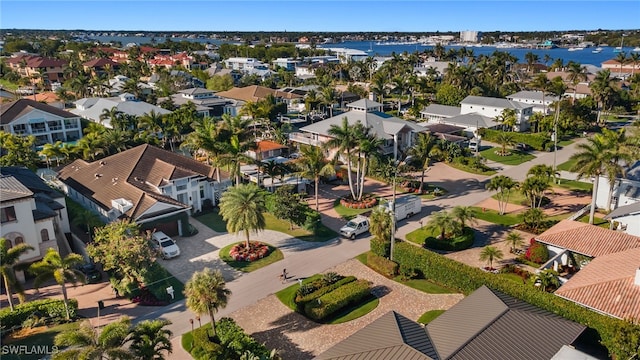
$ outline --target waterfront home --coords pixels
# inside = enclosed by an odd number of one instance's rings
[[[546,94],[541,91],[519,91],[519,92],[509,95],[505,98],[508,100],[534,106],[532,111],[542,113],[546,115],[550,114],[554,109],[550,106],[555,102],[560,99],[556,96]]]

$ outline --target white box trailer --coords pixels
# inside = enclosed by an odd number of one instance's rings
[[[422,206],[422,202],[421,198],[415,195],[405,195],[407,196],[397,197],[396,199],[395,212],[396,222],[421,212]],[[392,210],[393,202],[391,201],[383,205],[389,210]]]

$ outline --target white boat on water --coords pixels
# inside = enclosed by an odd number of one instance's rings
[[[584,47],[571,47],[567,50],[570,51],[577,51],[584,50]]]
[[[614,47],[616,48],[612,51],[615,53],[619,53],[623,51],[622,48],[623,47]]]
[[[636,52],[640,52],[640,47],[636,47],[631,51]]]
[[[603,49],[604,48],[598,47],[596,49],[592,50],[592,53],[600,53]]]

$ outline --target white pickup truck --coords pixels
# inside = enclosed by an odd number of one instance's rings
[[[370,224],[368,218],[363,216],[358,216],[353,219],[347,222],[347,224],[340,228],[340,234],[345,237],[352,239],[355,239],[359,234],[365,233],[369,231]]]
[[[408,195],[396,198],[395,212],[396,222],[401,220],[412,216],[420,212],[422,208],[422,202],[421,198],[415,195]],[[390,211],[392,210],[393,200],[382,205]]]

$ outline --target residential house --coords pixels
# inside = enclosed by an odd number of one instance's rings
[[[393,155],[393,159],[398,159],[400,154],[403,153],[414,144],[414,140],[417,133],[425,131],[424,128],[414,123],[397,118],[384,113],[382,109],[383,104],[366,99],[361,99],[346,106],[351,110],[346,112],[301,128],[299,132],[290,133],[290,140],[297,143],[317,146],[321,146],[332,138],[328,131],[332,125],[341,126],[343,120],[345,117],[350,125],[354,125],[359,122],[365,126],[371,128],[371,132],[384,141],[384,143],[380,150],[383,155]]]
[[[276,101],[286,103],[288,108],[297,109],[297,105],[302,101],[303,96],[293,93],[280,91],[257,85],[252,85],[245,87],[235,87],[230,90],[218,92],[215,94],[221,98],[232,100],[225,108],[225,113],[235,116],[239,114],[241,108],[248,102],[257,102],[265,99],[270,95],[274,97]]]
[[[99,214],[102,219],[109,222],[119,219],[129,219],[136,222],[144,229],[158,229],[170,235],[183,235],[187,233],[188,220],[189,214],[201,211],[209,203],[213,205],[217,204],[223,191],[231,184],[228,175],[223,173],[217,174],[214,168],[193,159],[146,144],[144,144],[94,162],[76,160],[59,171],[58,178],[62,183],[62,189],[70,197],[85,207]]]
[[[37,146],[58,141],[69,142],[75,141],[79,139],[83,136],[81,128],[80,116],[53,106],[45,104],[29,99],[20,99],[18,100],[0,105],[0,128],[4,131],[12,134],[25,136],[32,135],[35,137]]]
[[[506,96],[507,100],[518,102],[528,105],[533,105],[533,111],[536,112],[542,113],[546,115],[550,114],[554,110],[551,106],[553,103],[559,100],[558,96],[553,96],[548,94],[544,94],[542,91],[519,91],[519,92]]]
[[[596,358],[576,349],[585,342],[583,337],[586,327],[484,286],[482,286],[431,322],[425,326],[417,323],[394,311],[389,312],[317,356],[315,360],[342,360],[365,359],[390,360],[402,359],[423,360],[505,359],[549,360],[561,352],[572,354],[570,358],[590,360]]]
[[[111,128],[110,119],[101,119],[100,117],[104,110],[110,110],[114,108],[125,114],[135,116],[143,116],[152,112],[163,116],[172,112],[158,106],[137,100],[133,94],[123,93],[116,97],[104,98],[100,98],[94,97],[81,99],[74,102],[76,108],[69,110],[73,113],[91,121],[103,124],[106,128]]]
[[[6,64],[14,71],[24,78],[29,78],[32,84],[40,84],[45,88],[50,88],[52,82],[63,82],[64,74],[64,70],[68,63],[67,61],[61,60],[30,54],[20,54],[17,56],[6,59]]]
[[[295,71],[295,75],[298,79],[305,80],[315,78],[315,72],[318,68],[327,66],[326,64],[320,63],[311,63],[309,64],[300,64],[296,65]]]
[[[613,188],[613,193],[611,193],[611,188],[609,180],[606,176],[600,176],[598,180],[598,190],[596,194],[596,207],[607,210],[614,210],[618,207],[635,203],[640,202],[640,161],[628,166],[625,173],[625,177],[616,179]],[[606,209],[609,202],[611,198],[611,204],[610,209]]]
[[[167,98],[158,98],[158,104],[169,98],[178,108],[183,104],[192,103],[196,106],[196,111],[203,116],[218,117],[224,113],[224,109],[226,105],[230,104],[230,101],[216,96],[214,91],[202,88],[188,88],[190,89],[181,90]]]
[[[449,125],[441,123],[429,124],[425,123],[420,123],[417,125],[422,125],[424,124],[424,128],[434,136],[439,139],[458,144],[462,145],[469,140],[466,136],[462,136],[465,128],[458,126]]]
[[[638,63],[629,62],[622,65],[617,59],[611,59],[601,63],[602,70],[610,70],[612,76],[615,76],[619,78],[626,78],[630,77],[632,73],[636,73],[640,72],[640,64]]]
[[[247,151],[247,156],[255,160],[266,160],[287,155],[286,152],[288,149],[288,147],[284,145],[268,140],[262,140],[257,142],[256,148]]]
[[[193,56],[189,55],[185,52],[174,54],[157,54],[146,62],[152,68],[163,67],[167,69],[173,69],[174,67],[181,66],[188,70],[197,69],[201,69],[201,64],[196,62]]]
[[[112,78],[108,80],[108,87],[107,92],[113,97],[118,96],[123,93],[126,83],[130,81],[131,79],[123,75],[117,75]],[[136,86],[138,87],[140,94],[145,95],[150,95],[153,91],[153,87],[145,82],[137,82]]]
[[[561,274],[560,279],[561,283],[565,283],[577,272],[584,268],[589,262],[598,257],[640,247],[640,237],[627,234],[623,232],[611,230],[581,222],[570,220],[563,220],[543,233],[535,237],[535,241],[545,245],[549,253],[549,260],[539,269],[552,269],[557,271]]]
[[[268,65],[255,58],[239,57],[233,57],[224,60],[225,67],[229,69],[242,71],[246,71],[256,69],[268,69]]]
[[[114,61],[109,58],[96,58],[83,63],[83,67],[84,71],[89,73],[93,76],[101,77],[107,74],[112,71],[119,70],[120,64]]]
[[[579,304],[595,311],[617,318],[636,322],[640,321],[640,247],[637,247],[596,257],[578,273],[570,279],[555,292],[556,295]]]
[[[64,234],[70,232],[69,220],[66,209],[65,198],[61,193],[48,186],[45,182],[29,169],[16,167],[1,167],[0,172],[0,204],[1,218],[0,235],[7,240],[10,247],[23,243],[33,246],[34,250],[27,252],[20,257],[20,263],[31,263],[42,259],[49,248],[60,250],[63,255],[70,252],[68,243]],[[23,271],[17,271],[16,275],[21,283],[25,280]]]
[[[557,77],[561,77],[567,86],[567,89],[563,97],[568,97],[577,99],[581,99],[591,95],[592,94],[589,85],[595,77],[594,73],[601,69],[598,68],[591,69],[587,66],[587,70],[585,71],[586,79],[581,79],[577,84],[573,84],[573,83],[570,79],[571,74],[566,71],[561,71],[547,72],[546,74],[548,79],[551,80]]]
[[[295,60],[291,58],[278,58],[272,61],[274,68],[283,68],[287,71],[295,71],[296,67],[300,62],[299,60]]]
[[[636,236],[640,236],[640,201],[618,207],[605,216],[604,219],[610,221],[611,225],[610,229],[622,231],[628,234]]]
[[[427,123],[446,123],[446,119],[458,116],[460,115],[461,108],[459,107],[445,105],[435,104],[431,104],[420,111],[421,118],[426,120]]]

